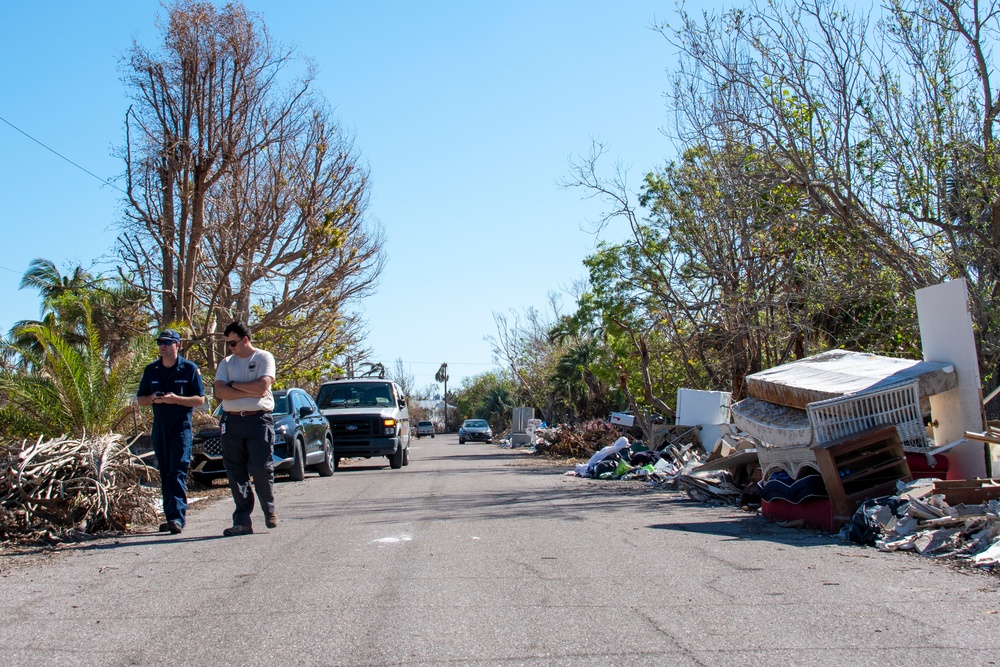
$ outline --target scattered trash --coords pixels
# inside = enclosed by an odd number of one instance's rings
[[[967,504],[950,505],[943,493],[934,493],[940,481],[922,479],[900,485],[896,495],[866,501],[859,508],[843,531],[843,536],[853,541],[875,547],[882,551],[912,551],[921,555],[936,558],[949,558],[968,561],[979,567],[992,567],[1000,563],[1000,500],[992,499],[977,505]]]

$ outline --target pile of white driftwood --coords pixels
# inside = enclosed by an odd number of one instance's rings
[[[73,531],[88,533],[126,530],[131,526],[156,521],[153,500],[158,493],[149,484],[156,480],[157,473],[132,454],[125,439],[117,434],[96,437],[41,439],[33,443],[23,442],[19,445],[4,445],[0,457],[0,538],[15,538]]]

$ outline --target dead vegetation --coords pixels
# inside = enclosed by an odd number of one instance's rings
[[[48,539],[72,533],[92,534],[108,531],[123,531],[135,526],[154,522],[156,518],[153,500],[158,492],[149,485],[158,481],[157,472],[132,454],[124,437],[116,434],[78,439],[60,438],[3,445],[0,453],[0,540],[17,540]]]
[[[564,425],[551,429],[545,429],[539,433],[543,437],[535,446],[536,452],[550,457],[561,458],[575,458],[588,459],[596,452],[611,444],[621,436],[621,430],[601,420],[591,420],[574,426]]]

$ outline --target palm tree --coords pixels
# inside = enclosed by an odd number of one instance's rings
[[[477,417],[487,419],[497,430],[505,429],[510,425],[514,403],[510,390],[505,386],[499,385],[491,388],[482,401],[479,407]]]
[[[29,265],[28,269],[23,276],[19,288],[35,288],[43,297],[42,315],[56,311],[59,301],[65,296],[77,296],[87,292],[94,281],[94,277],[80,266],[76,267],[71,276],[63,276],[52,261],[44,258],[36,258]]]
[[[0,393],[4,402],[0,409],[0,433],[12,437],[48,436],[53,437],[64,434],[76,436],[105,434],[113,431],[127,413],[125,409],[145,361],[137,342],[112,363],[107,362],[99,334],[92,321],[89,307],[85,303],[81,344],[70,340],[70,334],[55,324],[38,323],[24,325],[19,332],[23,339],[32,338],[35,344],[0,342],[0,350],[20,356],[27,362],[18,369],[5,368],[0,373]]]
[[[554,393],[576,417],[597,417],[607,410],[608,387],[595,375],[594,368],[600,363],[602,352],[600,342],[592,337],[573,341],[560,356],[550,378]]]
[[[88,313],[104,347],[107,358],[112,361],[122,354],[127,354],[132,340],[147,333],[148,317],[144,310],[145,296],[141,291],[122,280],[95,277],[78,265],[70,275],[63,276],[52,261],[36,257],[22,277],[20,288],[34,288],[42,296],[41,320],[25,320],[15,323],[8,336],[18,347],[27,347],[37,356],[43,353],[41,344],[32,332],[39,326],[61,329],[65,338],[73,345],[82,348],[86,343],[83,327]]]

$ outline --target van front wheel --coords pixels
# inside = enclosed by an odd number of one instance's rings
[[[404,450],[402,445],[399,445],[395,453],[389,457],[390,469],[400,469],[403,465],[403,454]]]

